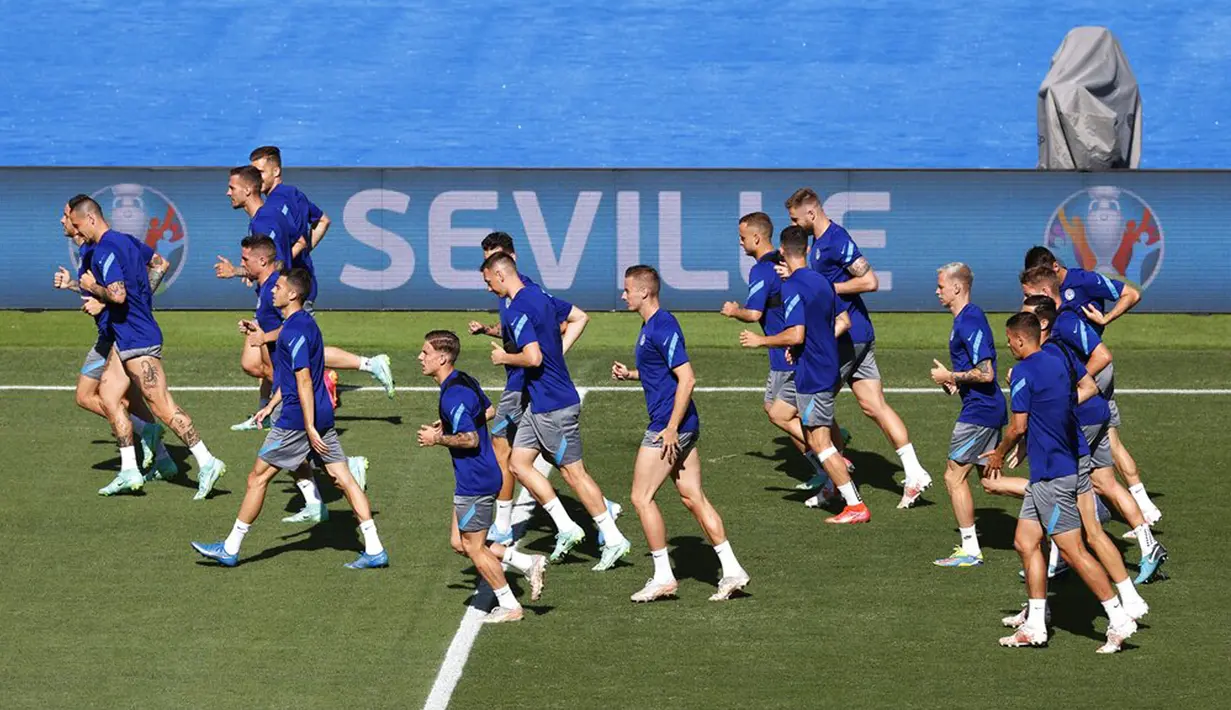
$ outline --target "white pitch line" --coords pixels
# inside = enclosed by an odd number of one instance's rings
[[[424,710],[445,710],[448,706],[452,695],[460,680],[471,649],[483,624],[482,619],[486,614],[480,607],[491,607],[495,596],[487,584],[481,584],[464,614],[447,651],[424,706]],[[518,506],[514,508],[511,526],[516,529],[527,523],[535,506]],[[589,388],[577,388],[580,400],[584,401]],[[417,388],[413,391],[425,390],[438,392],[439,388]]]
[[[1202,389],[1192,388],[1116,388],[1116,395],[1231,395],[1231,389],[1223,388]],[[224,385],[220,386],[173,386],[169,389],[174,392],[254,392],[258,389],[253,386]],[[0,385],[0,392],[74,392],[76,387],[64,385]],[[763,393],[764,387],[759,386],[699,386],[694,391],[700,393]],[[938,388],[889,387],[884,389],[885,394],[926,394],[939,395],[944,393]],[[619,386],[593,386],[584,389],[591,392],[642,392],[641,387]],[[417,387],[396,387],[396,392],[436,393],[440,388],[428,386]],[[385,392],[382,387],[341,388],[344,393],[359,392]],[[486,391],[497,392],[502,391],[503,387],[484,387]],[[1005,393],[1009,390],[1002,388]]]

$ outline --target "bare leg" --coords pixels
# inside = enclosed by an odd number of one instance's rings
[[[885,400],[881,381],[864,379],[853,382],[851,388],[864,414],[875,421],[891,444],[896,450],[910,443],[909,434],[903,422],[896,412]]]
[[[667,540],[665,526],[660,510],[655,501],[655,495],[671,471],[671,467],[661,456],[661,449],[640,447],[635,460],[631,496],[631,500],[637,512],[650,550],[661,550],[667,546]]]
[[[1145,521],[1139,506],[1127,489],[1119,483],[1114,474],[1114,470],[1109,467],[1094,469],[1091,475],[1095,492],[1109,501],[1132,528],[1136,528],[1142,525]]]
[[[244,498],[237,517],[242,522],[250,525],[256,520],[262,509],[268,485],[279,469],[259,458],[258,457],[248,477]]]
[[[973,466],[972,464],[960,464],[952,460],[948,460],[945,475],[945,483],[951,499],[954,515],[959,528],[967,528],[975,526],[973,497],[967,484],[967,477]]]
[[[684,506],[690,511],[701,527],[712,545],[718,545],[726,541],[725,528],[720,515],[706,496],[701,486],[701,468],[698,450],[693,447],[681,466],[677,466],[671,473]]]
[[[81,408],[106,419],[108,418],[100,392],[100,379],[94,379],[80,374],[76,382],[75,403]]]
[[[1080,530],[1072,530],[1052,536],[1052,540],[1060,549],[1062,554],[1086,585],[1101,602],[1115,597],[1116,593],[1104,568],[1085,546]]]
[[[368,498],[351,474],[346,461],[325,464],[325,470],[332,479],[335,485],[343,492],[357,519],[362,523],[373,519]]]
[[[183,410],[177,406],[169,390],[161,362],[158,358],[143,356],[128,361],[124,366],[129,374],[139,382],[143,398],[148,403],[153,414],[164,423],[189,447],[195,446],[201,439],[194,426],[191,417]]]
[[[1098,520],[1093,491],[1078,495],[1078,504],[1085,539],[1100,564],[1111,580],[1125,580],[1128,576],[1121,553],[1111,540]],[[1073,561],[1068,560],[1071,566]],[[1101,600],[1108,597],[1100,597]]]
[[[1124,445],[1119,437],[1118,428],[1113,427],[1108,429],[1108,434],[1113,459],[1116,469],[1129,487],[1140,484],[1141,479],[1136,461]]]

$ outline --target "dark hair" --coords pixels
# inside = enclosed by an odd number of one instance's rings
[[[1028,312],[1020,312],[1011,316],[1006,323],[1006,328],[1012,332],[1022,334],[1037,344],[1040,340],[1042,328],[1039,319],[1035,314]]]
[[[239,176],[242,182],[247,184],[258,192],[259,192],[262,186],[262,179],[260,171],[251,165],[246,165],[233,168],[229,171],[229,176]]]
[[[1031,285],[1043,283],[1047,283],[1057,288],[1059,284],[1059,278],[1050,266],[1037,266],[1023,270],[1019,276],[1019,280],[1022,285]]]
[[[502,270],[509,269],[516,270],[516,264],[513,258],[507,254],[502,252],[496,252],[485,259],[480,269],[481,271],[492,270]]]
[[[276,256],[276,247],[274,242],[269,236],[262,234],[252,234],[241,239],[241,247],[260,252],[271,258]]]
[[[100,206],[93,198],[83,195],[77,195],[69,201],[70,209],[73,213],[101,217],[103,213]]]
[[[88,200],[93,200],[90,196],[80,193],[79,193],[68,200],[67,204],[70,210],[75,210],[79,205]]]
[[[1038,267],[1042,267],[1053,268],[1058,262],[1053,253],[1046,246],[1034,246],[1026,252],[1024,263],[1024,269],[1028,270]]]
[[[624,275],[626,279],[630,278],[647,283],[651,296],[656,296],[659,294],[661,282],[659,274],[651,265],[638,264],[627,268]]]
[[[788,210],[799,207],[806,204],[813,204],[820,205],[820,200],[817,194],[813,189],[805,187],[797,190],[785,201],[785,205]]]
[[[742,217],[739,222],[742,225],[746,225],[755,231],[763,235],[767,240],[772,241],[773,231],[773,226],[771,218],[766,213],[758,211],[747,214]]]
[[[795,225],[791,225],[783,229],[780,234],[780,251],[785,255],[800,257],[807,254],[808,248],[809,232],[801,227]]]
[[[448,330],[431,330],[424,336],[425,340],[432,348],[438,352],[444,353],[448,358],[450,363],[456,362],[461,350],[459,337],[453,332]]]
[[[515,253],[515,249],[513,239],[507,232],[497,231],[488,234],[481,242],[481,247],[484,252],[495,250],[511,255]]]
[[[1047,321],[1047,326],[1041,329],[1045,331],[1049,330],[1054,323],[1057,313],[1055,302],[1051,297],[1042,295],[1035,295],[1024,298],[1023,306],[1031,308],[1035,316],[1041,321]]]
[[[294,268],[290,269],[284,269],[281,274],[290,286],[297,294],[301,304],[311,291],[312,284],[312,280],[311,276],[307,270],[302,268]]]
[[[282,165],[280,149],[275,146],[261,146],[250,152],[249,161],[255,161],[259,159],[270,159],[276,166],[281,167]]]

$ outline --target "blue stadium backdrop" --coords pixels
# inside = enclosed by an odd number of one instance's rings
[[[953,260],[967,261],[976,273],[976,299],[988,309],[1011,309],[1020,299],[1016,278],[1025,248],[1047,242],[1068,264],[1081,264],[1146,287],[1142,311],[1231,312],[1230,172],[1148,172],[1103,174],[978,171],[889,171],[297,169],[287,175],[330,215],[334,226],[314,255],[321,284],[318,307],[329,309],[488,309],[494,304],[479,275],[479,240],[492,229],[514,235],[522,268],[556,294],[589,309],[619,309],[620,274],[627,265],[649,262],[663,273],[666,304],[677,310],[717,310],[724,300],[743,297],[749,260],[738,249],[737,217],[763,208],[779,228],[786,225],[783,201],[797,186],[812,186],[823,196],[828,214],[848,228],[881,277],[881,291],[867,298],[873,310],[918,311],[939,310],[933,294],[936,266]],[[78,192],[94,193],[117,227],[147,240],[174,265],[156,304],[163,309],[243,309],[253,305],[252,292],[237,281],[216,280],[212,269],[218,254],[239,260],[238,240],[246,233],[247,216],[228,207],[225,169],[47,169],[0,169],[7,198],[0,233],[5,252],[0,308],[75,308],[74,295],[50,288],[56,265],[71,265],[71,250],[57,223],[65,199]]]

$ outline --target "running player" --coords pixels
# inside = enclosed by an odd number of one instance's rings
[[[110,362],[113,378],[128,378],[118,360],[108,361],[113,344],[105,304],[96,298],[82,293],[78,279],[91,267],[94,244],[88,242],[73,229],[70,219],[70,209],[88,196],[78,195],[65,205],[60,221],[66,237],[70,238],[78,250],[77,280],[61,265],[53,278],[53,286],[58,289],[69,290],[82,294],[82,311],[94,317],[97,333],[96,343],[88,350],[75,387],[75,400],[78,406],[105,419],[109,419],[101,398],[100,383],[104,370]],[[146,481],[170,479],[178,474],[178,466],[171,458],[162,441],[162,426],[149,411],[135,382],[130,380],[127,391],[122,400],[128,410],[134,434],[142,441],[143,451],[142,468],[147,469]],[[155,290],[166,268],[160,257],[156,260],[154,251],[143,244],[143,252],[147,257],[147,264],[152,264],[147,273]]]
[[[281,399],[281,413],[274,427],[267,436],[248,479],[245,495],[231,532],[224,541],[212,543],[193,542],[192,546],[198,553],[227,567],[236,566],[242,541],[261,511],[269,482],[282,468],[292,472],[310,458],[325,469],[345,496],[360,523],[359,528],[364,540],[364,552],[346,567],[354,569],[388,567],[388,556],[379,538],[366,495],[351,475],[334,427],[334,411],[324,384],[324,347],[321,333],[312,316],[301,307],[311,287],[310,278],[305,270],[295,269],[280,275],[273,288],[273,303],[281,311],[284,319],[278,335],[274,363],[277,390],[274,396]]]
[[[963,404],[952,435],[944,478],[958,526],[960,541],[950,556],[934,561],[940,567],[972,567],[984,564],[975,524],[973,499],[966,481],[970,470],[977,465],[983,481],[982,469],[988,461],[980,456],[1000,443],[1002,428],[1007,424],[1006,403],[997,381],[997,362],[993,336],[985,314],[972,300],[973,273],[967,264],[955,262],[939,267],[936,292],[939,302],[955,316],[949,342],[952,372],[936,360],[930,374],[933,381],[950,394],[958,393]]]
[[[225,464],[211,454],[199,435],[189,415],[177,406],[169,391],[161,360],[162,334],[153,315],[151,282],[147,270],[150,258],[155,271],[165,271],[168,265],[165,260],[142,251],[140,243],[132,236],[111,230],[97,202],[87,197],[69,210],[72,227],[87,241],[95,245],[90,269],[81,275],[80,288],[107,304],[109,325],[115,344],[109,357],[117,359],[127,374],[125,378],[110,377],[104,372],[100,386],[103,402],[117,439],[121,455],[121,470],[115,479],[98,492],[102,495],[111,495],[126,490],[139,490],[145,481],[136,463],[132,424],[122,398],[132,378],[138,381],[143,397],[153,413],[189,447],[199,468],[196,500],[204,499],[219,476],[225,472]]]
[[[868,311],[860,294],[879,289],[878,277],[847,231],[827,217],[816,193],[811,188],[801,188],[789,197],[785,204],[793,224],[811,231],[814,237],[809,255],[809,266],[824,276],[849,306],[850,330],[839,342],[841,364],[841,380],[851,388],[864,414],[875,421],[896,451],[905,471],[904,492],[899,508],[910,508],[933,480],[918,461],[906,427],[894,409],[885,401],[881,379],[875,356],[875,335]]]
[[[803,431],[810,448],[817,456],[845,502],[845,507],[840,514],[826,519],[830,524],[848,524],[868,522],[871,514],[860,496],[831,438],[831,426],[834,420],[834,399],[840,385],[837,338],[849,328],[850,318],[846,312],[836,315],[839,308],[843,307],[828,280],[807,266],[807,233],[800,231],[783,233],[780,248],[789,276],[782,286],[784,306],[784,329],[775,336],[760,335],[747,330],[740,332],[740,343],[745,347],[786,347],[798,352],[795,383],[797,392],[795,406],[800,413]]]
[[[502,484],[502,474],[494,456],[487,424],[490,402],[475,379],[454,367],[460,351],[460,340],[452,331],[436,330],[427,333],[419,357],[423,374],[433,378],[440,387],[438,422],[420,427],[417,440],[421,448],[438,445],[448,447],[453,466],[456,484],[454,493],[451,541],[454,550],[469,557],[480,574],[494,591],[498,604],[483,620],[485,624],[517,621],[523,618],[524,612],[509,586],[501,566],[502,561],[527,576],[531,585],[531,600],[538,600],[542,592],[547,564],[543,555],[529,555],[497,543],[485,547],[485,538],[493,523],[496,495]]]
[[[738,228],[740,244],[745,253],[756,260],[748,275],[749,290],[743,306],[734,301],[724,303],[721,310],[723,316],[746,323],[759,323],[765,336],[775,336],[783,330],[784,314],[781,294],[782,282],[773,267],[782,262],[781,254],[772,247],[773,226],[770,217],[762,212],[754,212],[741,217]],[[795,364],[787,360],[785,348],[768,348],[769,371],[764,398],[764,407],[770,422],[787,434],[795,447],[812,467],[813,478],[800,486],[809,490],[833,486],[818,459],[805,442],[798,412],[795,408]]]
[[[264,234],[274,241],[277,259],[285,269],[296,260],[297,249],[303,248],[304,239],[295,237],[296,227],[288,209],[284,212],[282,208],[265,201],[261,194],[262,176],[253,166],[241,166],[230,170],[227,194],[233,209],[242,209],[250,217],[249,234]],[[393,397],[394,385],[387,355],[381,354],[369,358],[357,356],[334,346],[326,346],[325,361],[326,368],[359,370],[367,372],[384,387],[387,396]],[[237,268],[225,257],[219,256],[214,270],[218,278],[241,278],[252,280],[242,264]],[[252,417],[232,428],[236,430],[259,429],[261,424]],[[266,332],[272,344],[276,339],[276,332]],[[336,392],[330,398],[336,405]],[[327,381],[332,387],[332,379],[327,375]],[[306,302],[305,308],[311,312]]]
[[[1026,253],[1024,269],[1045,268],[1054,272],[1058,281],[1055,295],[1059,311],[1072,311],[1090,326],[1101,337],[1106,326],[1137,305],[1141,298],[1140,292],[1132,286],[1099,273],[1073,268],[1065,268],[1046,247],[1035,246]],[[1120,440],[1119,433],[1121,418],[1115,398],[1114,363],[1097,372],[1095,379],[1111,410],[1109,438],[1113,460],[1150,525],[1161,519],[1161,512],[1148,496],[1135,460]],[[1104,311],[1107,300],[1115,301],[1112,309]]]
[[[566,518],[558,519],[559,502],[547,480],[534,469],[534,459],[541,453],[552,458],[604,537],[600,561],[591,569],[604,572],[629,553],[631,547],[607,509],[605,499],[599,487],[589,475],[583,462],[579,423],[580,399],[567,369],[557,314],[562,306],[539,288],[525,286],[511,257],[497,252],[484,261],[481,271],[489,289],[499,297],[511,299],[509,305],[502,313],[502,326],[510,329],[517,352],[509,353],[498,343],[492,343],[491,361],[495,365],[510,364],[524,368],[529,410],[518,428],[510,461],[513,472],[552,516],[559,530],[551,560],[559,560],[584,539],[584,530]]]
[[[1114,654],[1137,629],[1137,624],[1122,604],[1106,572],[1083,543],[1080,507],[1094,506],[1088,479],[1078,475],[1080,433],[1077,422],[1073,381],[1063,358],[1041,351],[1041,329],[1038,319],[1031,313],[1017,313],[1006,324],[1008,346],[1019,363],[1013,368],[1010,398],[1013,415],[1001,444],[993,451],[985,452],[987,476],[999,477],[1006,455],[1026,435],[1031,480],[1021,508],[1014,541],[1025,569],[1028,598],[1027,616],[1014,634],[1000,639],[1000,645],[1013,647],[1046,645],[1047,641],[1046,612],[1046,564],[1040,547],[1047,534],[1103,605],[1110,619],[1106,642],[1097,652]]]
[[[668,476],[673,480],[682,502],[696,519],[713,547],[722,567],[722,578],[710,601],[723,601],[748,584],[749,576],[736,559],[720,516],[703,491],[701,484],[701,467],[697,444],[700,433],[699,417],[691,396],[696,380],[679,323],[671,313],[661,308],[659,299],[660,277],[651,266],[637,265],[626,269],[622,297],[628,308],[641,316],[643,324],[635,349],[635,370],[617,361],[612,365],[612,378],[618,380],[640,380],[650,420],[635,459],[631,500],[637,510],[654,564],[654,575],[630,599],[635,602],[645,602],[676,595],[678,584],[670,565],[665,524],[654,497]]]

